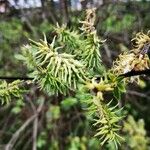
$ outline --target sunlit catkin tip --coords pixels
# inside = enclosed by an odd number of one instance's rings
[[[98,92],[97,94],[97,98],[100,98],[98,99],[103,100],[104,98],[103,97],[103,93],[102,92]]]
[[[92,83],[88,82],[87,81],[85,88],[86,86],[86,88],[91,90],[95,88],[95,87]]]

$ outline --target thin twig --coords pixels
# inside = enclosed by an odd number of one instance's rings
[[[41,104],[39,106],[37,110],[37,113],[31,116],[18,130],[14,133],[12,137],[8,143],[5,148],[5,150],[12,150],[13,147],[19,137],[19,136],[21,133],[21,131],[22,133],[24,129],[34,120],[35,120],[36,117],[38,117],[38,115],[41,111],[43,107],[44,103],[44,99]]]
[[[127,94],[133,95],[144,98],[149,99],[150,99],[150,97],[147,95],[146,94],[135,91],[133,91],[129,90],[128,92],[127,90]]]
[[[119,75],[123,77],[125,77],[123,78],[130,77],[140,75],[150,75],[150,69],[145,69],[147,70],[137,71],[133,70],[124,74]]]
[[[36,143],[37,139],[38,125],[38,118],[37,116],[34,120],[33,125],[33,145],[32,150],[36,150],[36,146],[37,144]],[[33,102],[28,99],[27,99],[30,104],[34,114],[37,114],[37,111],[35,106]]]
[[[104,49],[108,58],[109,63],[111,64],[112,60],[111,56],[111,52],[107,44],[104,44]]]
[[[35,78],[29,77],[10,77],[4,76],[0,76],[0,79],[3,80],[33,80]]]
[[[34,120],[33,127],[33,148],[31,149],[36,150],[38,149],[36,147],[37,143],[36,145],[37,140],[37,136],[38,128],[38,118],[37,116]]]
[[[150,69],[146,69],[146,70],[139,71],[131,70],[131,71],[124,74],[119,75],[119,76],[124,78],[129,77],[140,75],[150,75]],[[29,77],[12,77],[0,76],[0,80],[32,80],[35,78]]]

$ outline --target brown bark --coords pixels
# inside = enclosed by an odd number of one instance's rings
[[[63,24],[67,24],[69,22],[69,18],[68,9],[67,0],[60,0],[60,5],[62,17],[62,22]]]
[[[56,17],[54,16],[51,5],[48,5],[48,1],[46,0],[41,0],[42,8],[42,16],[44,20],[48,19],[49,17],[51,21],[55,24],[57,23]]]
[[[86,0],[82,0],[84,1],[81,1],[82,8],[83,10],[86,9],[88,1]]]

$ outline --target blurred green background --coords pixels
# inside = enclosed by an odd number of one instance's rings
[[[107,68],[111,68],[113,60],[117,57],[119,53],[123,52],[132,48],[131,40],[135,35],[138,32],[142,31],[146,33],[149,29],[150,25],[150,2],[145,0],[142,1],[118,0],[40,0],[0,0],[0,76],[27,76],[28,72],[26,67],[15,58],[16,54],[20,53],[22,46],[28,43],[28,38],[38,40],[43,38],[43,33],[45,33],[50,43],[55,33],[52,28],[57,24],[61,25],[65,23],[70,29],[78,29],[81,25],[78,20],[84,20],[86,8],[96,7],[97,18],[95,23],[98,34],[101,38],[106,40],[100,51],[102,56],[103,63]],[[85,107],[82,101],[90,98],[90,95],[79,89],[72,98],[72,94],[67,98],[61,95],[48,97],[48,95],[38,89],[37,85],[33,85],[27,88],[29,89],[28,94],[24,95],[24,101],[15,99],[8,105],[0,106],[0,148],[9,142],[12,136],[25,121],[30,118],[33,113],[32,106],[37,106],[44,98],[46,102],[39,117],[38,124],[37,150],[115,150],[114,145],[109,144],[102,147],[100,145],[99,139],[93,137],[94,133],[94,128],[92,125],[91,118],[86,115]],[[127,92],[122,98],[122,105],[126,108],[124,112],[126,116],[122,122],[123,126],[121,133],[125,140],[121,145],[119,149],[122,150],[150,150],[149,143],[150,145],[150,108],[150,77],[142,77],[140,86],[133,84],[128,86]],[[15,145],[14,150],[32,150],[33,141],[33,123],[31,123],[20,135],[18,140]]]

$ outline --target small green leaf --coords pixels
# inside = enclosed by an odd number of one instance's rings
[[[19,54],[15,54],[15,58],[19,60],[23,60],[22,61],[26,60],[26,59],[23,55]]]
[[[21,107],[14,107],[12,110],[13,113],[16,114],[17,114],[21,111]]]
[[[70,108],[78,103],[77,99],[72,97],[71,97],[64,99],[61,103],[62,108],[66,110],[69,110]]]
[[[125,91],[126,93],[126,89],[124,83],[119,83],[118,86],[118,90],[119,90],[124,93]]]
[[[119,87],[115,87],[113,93],[114,97],[118,100],[122,99],[121,98],[121,93],[119,89],[117,88]]]

